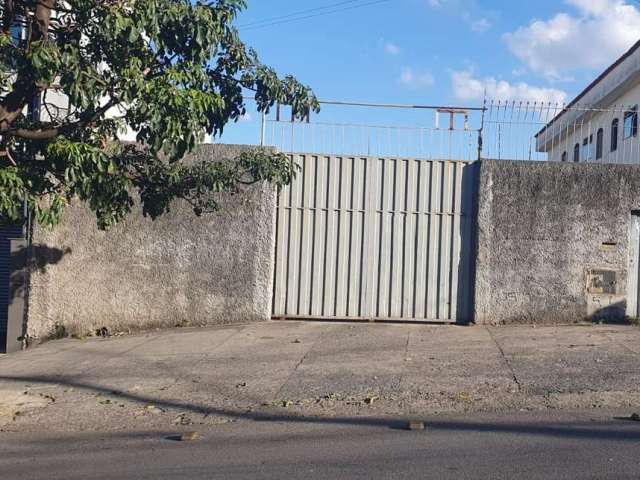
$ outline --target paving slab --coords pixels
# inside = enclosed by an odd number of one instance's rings
[[[622,335],[627,342],[638,341],[638,329],[624,326],[595,326],[591,327],[548,327],[532,329],[519,327],[490,329],[492,335],[504,353],[505,357],[521,387],[531,394],[547,395],[556,394],[607,391],[622,391],[635,392],[640,391],[640,356],[624,346],[618,336]]]
[[[600,408],[613,407],[640,408],[640,373],[639,362],[640,328],[630,326],[504,327],[342,323],[281,321],[250,325],[202,329],[177,329],[116,338],[53,341],[19,354],[0,357],[0,413],[0,429],[7,431],[37,430],[45,426],[55,431],[79,431],[97,429],[166,428],[173,425],[213,425],[274,415],[386,415],[486,411]]]

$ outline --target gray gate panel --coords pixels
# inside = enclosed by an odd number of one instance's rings
[[[291,159],[301,165],[301,171],[292,184],[281,191],[278,202],[273,313],[274,317],[295,317],[461,321],[470,320],[472,222],[474,178],[468,162],[342,156],[336,157],[296,153]]]
[[[311,306],[310,308],[312,316],[321,316],[323,312],[324,273],[326,268],[326,251],[325,244],[326,240],[328,216],[327,211],[327,180],[329,161],[324,157],[315,157],[315,190],[314,203],[315,207],[314,214],[314,230],[313,263],[312,270],[314,274],[312,285]]]

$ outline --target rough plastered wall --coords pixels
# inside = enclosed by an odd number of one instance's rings
[[[640,167],[627,165],[608,165],[541,162],[482,161],[480,167],[475,294],[475,322],[480,323],[568,323],[601,317],[620,318],[625,316],[631,211],[640,208]],[[608,282],[615,277],[615,284],[601,289],[602,271]],[[613,293],[606,293],[608,287]]]
[[[270,317],[274,242],[275,190],[267,185],[256,185],[241,194],[224,198],[221,213],[196,217],[187,205],[177,203],[169,214],[154,221],[143,217],[140,211],[135,211],[124,221],[108,232],[98,231],[94,214],[81,204],[73,204],[66,212],[62,224],[53,230],[35,227],[33,235],[33,265],[28,296],[28,334],[40,338],[51,334],[59,324],[69,333],[86,334],[106,326],[111,332],[159,327],[216,325],[266,320]],[[196,159],[216,159],[235,156],[248,146],[206,145],[195,155]]]

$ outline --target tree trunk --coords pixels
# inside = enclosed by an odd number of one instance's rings
[[[4,0],[4,12],[2,30],[5,34],[10,32],[11,27],[13,23],[14,13],[14,4],[13,0]]]
[[[38,93],[38,89],[34,80],[28,72],[20,72],[13,86],[13,90],[5,97],[0,105],[0,133],[9,130],[12,124],[21,114],[23,110],[30,100]],[[30,42],[43,41],[47,39],[51,12],[55,4],[55,0],[39,0],[36,7],[35,16],[35,20],[32,25],[32,31]],[[2,27],[5,28],[7,20],[7,5],[13,12],[14,5],[12,0],[5,0],[5,22]],[[26,48],[30,48],[29,44]]]

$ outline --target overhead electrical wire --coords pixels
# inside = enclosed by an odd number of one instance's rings
[[[294,17],[274,21],[264,20],[265,23],[256,22],[242,26],[237,27],[244,31],[257,29],[289,23],[332,14],[378,4],[389,2],[390,0],[374,0],[376,1],[371,1],[341,8],[336,8],[331,10],[313,14],[301,16],[296,16],[302,14],[293,14],[283,17]],[[353,3],[351,2],[343,2],[343,5],[347,3]],[[330,7],[324,7],[325,9]]]
[[[344,1],[310,9],[307,9],[295,12],[289,14],[272,17],[261,20],[255,21],[245,24],[237,26],[239,28],[244,28],[254,26],[260,24],[281,20],[308,14],[310,13],[328,9],[358,2],[365,1],[363,0],[347,0]]]

